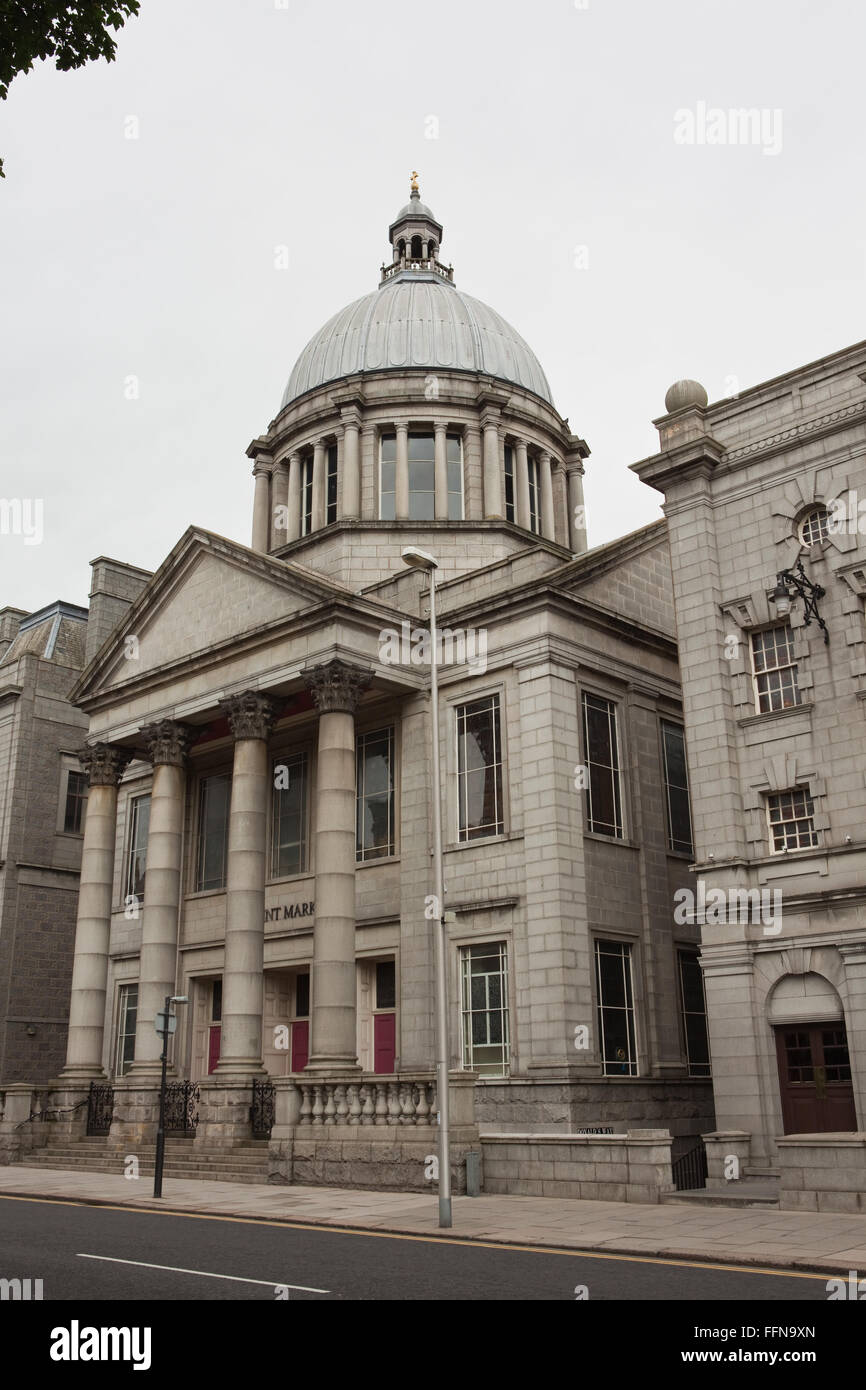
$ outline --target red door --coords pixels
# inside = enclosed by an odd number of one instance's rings
[[[844,1022],[825,1024],[799,1024],[789,1027],[777,1027],[776,1032],[784,1131],[786,1133],[856,1132],[857,1124],[846,1032]]]
[[[212,1074],[215,1070],[220,1057],[221,1037],[221,1024],[210,1025],[209,1032],[208,1065],[208,1075]]]
[[[374,1074],[381,1074],[393,1073],[395,1068],[396,1042],[396,1013],[374,1014]]]
[[[309,1057],[309,1020],[293,1022],[291,1028],[291,1064],[292,1072],[302,1071],[307,1065]]]

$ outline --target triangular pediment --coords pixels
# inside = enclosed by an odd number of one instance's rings
[[[77,700],[110,690],[214,648],[251,635],[319,605],[350,597],[350,591],[297,565],[255,552],[211,533],[191,529],[144,588],[127,615],[85,671],[72,697]]]

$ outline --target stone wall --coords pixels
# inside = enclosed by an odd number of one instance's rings
[[[675,1138],[697,1136],[713,1129],[713,1101],[711,1079],[655,1080],[651,1078],[604,1079],[575,1082],[547,1080],[522,1080],[516,1077],[500,1082],[486,1081],[476,1086],[475,1113],[485,1138],[529,1130],[559,1135],[587,1127],[665,1126]]]
[[[484,1194],[505,1194],[644,1203],[658,1203],[673,1187],[671,1160],[671,1136],[667,1130],[633,1130],[610,1136],[552,1135],[482,1136]]]
[[[866,1213],[866,1133],[791,1135],[777,1138],[777,1163],[781,1174],[780,1209],[795,1210],[850,1213]]]

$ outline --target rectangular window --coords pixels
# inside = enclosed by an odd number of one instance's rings
[[[695,1077],[707,1077],[711,1076],[706,1006],[702,972],[697,955],[679,951],[680,982],[683,1026],[689,1075]]]
[[[452,521],[464,520],[463,462],[462,439],[460,435],[447,435],[447,477],[448,499],[448,519]]]
[[[508,1004],[507,949],[504,941],[462,947],[461,956],[463,1069],[476,1071],[483,1076],[508,1076],[510,1057]]]
[[[536,534],[540,533],[541,525],[539,466],[538,460],[530,456],[528,460],[529,500],[529,529]]]
[[[514,470],[514,451],[512,445],[506,444],[504,450],[505,501],[505,519],[510,522],[515,522],[515,493]]]
[[[377,962],[375,979],[376,987],[376,1009],[393,1009],[396,1005],[396,973],[394,960]]]
[[[223,981],[220,978],[214,980],[212,984],[211,995],[211,1020],[212,1024],[216,1024],[221,1023],[222,1015]]]
[[[220,890],[225,888],[232,775],[222,774],[203,778],[200,783],[198,829],[198,847],[196,891]]]
[[[67,775],[63,828],[64,833],[79,834],[83,832],[83,815],[88,793],[88,781],[86,775],[81,772],[70,770]]]
[[[125,903],[130,906],[133,898],[140,904],[144,901],[146,858],[151,802],[150,794],[134,798],[129,803],[130,824],[127,865],[125,881]]]
[[[612,701],[584,692],[582,697],[584,748],[588,776],[587,797],[587,826],[591,832],[623,838],[623,822],[617,730],[616,706]]]
[[[410,434],[408,440],[409,496],[409,519],[415,521],[433,520],[435,516],[435,443],[433,434]]]
[[[306,972],[295,977],[295,1017],[299,1019],[308,1018],[310,1011],[310,973]]]
[[[632,981],[631,945],[619,942],[595,940],[599,1045],[604,1075],[638,1075]]]
[[[382,435],[380,443],[380,509],[379,514],[381,520],[394,520],[396,516],[396,434]]]
[[[794,707],[801,703],[801,695],[798,686],[798,670],[793,653],[793,633],[788,623],[762,631],[753,633],[751,637],[751,646],[757,711],[763,713]]]
[[[306,455],[301,460],[301,536],[309,535],[312,530],[313,498],[313,455]]]
[[[797,789],[767,796],[767,804],[771,852],[776,853],[815,847],[819,844],[814,824],[814,802],[806,789]]]
[[[336,523],[337,518],[337,493],[338,471],[338,450],[336,445],[331,445],[327,451],[326,507],[326,524]]]
[[[308,768],[307,753],[300,753],[275,758],[273,767],[271,877],[284,878],[305,872],[307,843]]]
[[[134,1059],[137,1016],[138,984],[120,985],[119,996],[118,1025],[115,1070],[116,1075],[123,1076],[128,1072]]]
[[[662,720],[661,728],[662,734],[664,775],[667,805],[668,845],[672,851],[693,854],[693,846],[685,747],[684,728]]]
[[[457,750],[458,820],[459,840],[463,841],[504,834],[503,790],[503,770],[501,746],[499,696],[493,695],[456,708],[458,746]]]
[[[357,740],[357,791],[356,858],[361,862],[392,856],[395,852],[395,822],[393,756],[393,727],[378,732],[361,734]]]

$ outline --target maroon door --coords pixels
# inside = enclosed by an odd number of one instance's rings
[[[220,1057],[221,1037],[221,1024],[210,1025],[209,1032],[208,1065],[208,1075],[212,1074],[215,1070]]]
[[[379,1074],[393,1073],[395,1068],[396,1042],[396,1013],[374,1014],[374,1073]]]
[[[299,1072],[306,1068],[309,1057],[309,1020],[293,1022],[291,1028],[291,1066],[293,1072]]]
[[[857,1124],[845,1025],[840,1022],[827,1025],[809,1024],[776,1028],[776,1035],[784,1132],[788,1134],[856,1131]]]

